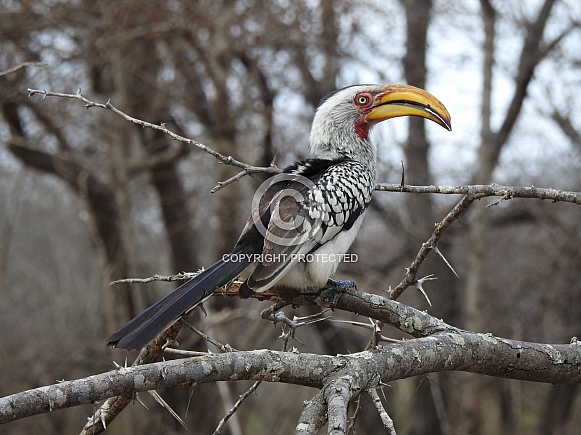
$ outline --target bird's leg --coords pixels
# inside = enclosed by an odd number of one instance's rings
[[[335,307],[339,299],[343,293],[347,291],[352,289],[356,289],[356,285],[355,281],[349,280],[338,280],[328,279],[327,284],[321,289],[322,291],[321,296],[328,301],[328,306],[332,309]]]
[[[357,289],[357,287],[355,281],[351,280],[334,280],[329,278],[326,285],[327,288],[331,288],[340,291],[345,291],[351,289]]]

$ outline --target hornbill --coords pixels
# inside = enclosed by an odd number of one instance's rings
[[[251,215],[232,251],[221,259],[142,312],[108,338],[108,345],[134,350],[145,345],[175,321],[211,296],[215,290],[230,283],[239,276],[244,281],[239,290],[239,295],[244,298],[271,288],[299,289],[320,288],[326,285],[342,285],[330,278],[358,232],[375,187],[377,150],[369,138],[370,128],[381,121],[400,116],[421,116],[434,122],[451,131],[450,115],[444,105],[428,92],[418,88],[401,85],[355,85],[337,91],[324,99],[315,113],[310,134],[310,149],[312,158],[293,164],[263,184],[255,196]]]

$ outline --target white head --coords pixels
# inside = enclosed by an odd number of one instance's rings
[[[432,95],[418,88],[406,85],[355,85],[337,91],[323,100],[316,112],[312,125],[310,136],[310,149],[315,158],[330,159],[347,158],[375,165],[376,157],[376,149],[369,139],[369,133],[372,126],[382,121],[399,116],[419,116],[429,119],[450,130],[450,115],[444,106]]]

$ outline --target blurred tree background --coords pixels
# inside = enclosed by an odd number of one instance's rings
[[[581,133],[579,92],[581,88],[581,13],[577,0],[543,0],[522,2],[429,0],[289,1],[234,0],[149,2],[133,0],[112,1],[0,0],[0,73],[24,62],[36,63],[0,77],[0,395],[107,370],[125,358],[125,352],[105,348],[105,337],[176,284],[108,286],[113,279],[192,271],[212,263],[233,245],[247,216],[253,192],[264,177],[247,177],[211,195],[210,189],[237,172],[203,152],[127,122],[107,110],[83,110],[77,100],[27,98],[27,88],[74,93],[78,88],[92,100],[112,103],[125,112],[197,140],[222,153],[254,165],[285,165],[306,156],[309,124],[319,100],[333,89],[356,83],[408,83],[428,89],[446,104],[454,119],[452,135],[414,119],[389,121],[374,133],[380,149],[379,182],[399,183],[403,160],[407,184],[509,184],[581,191]],[[489,208],[483,199],[438,245],[460,275],[458,280],[435,255],[422,269],[423,274],[435,273],[439,279],[426,286],[434,307],[409,291],[401,299],[458,327],[521,340],[564,343],[581,333],[581,222],[576,206],[515,199]],[[447,373],[397,382],[384,390],[399,434],[577,433],[581,423],[581,395],[577,386],[552,386],[490,378],[464,373]],[[362,290],[380,292],[398,283],[411,259],[456,198],[378,192],[353,249],[360,261],[340,266],[341,277],[355,279]],[[296,387],[263,383],[227,426],[226,433],[291,433],[303,402],[315,393]],[[280,348],[276,332],[259,318],[261,304],[217,299],[207,308],[211,315],[196,320],[205,331],[239,349]],[[248,383],[161,392],[165,399],[187,420],[191,433],[210,433]],[[300,336],[299,350],[337,354],[361,350],[369,339],[365,332],[324,321]],[[183,429],[147,396],[149,410],[133,405],[107,431],[111,433],[183,433]],[[77,433],[93,410],[87,406],[7,424],[2,433]],[[363,406],[355,428],[360,435],[381,432],[381,422],[372,406]],[[207,349],[207,344],[183,331],[180,342],[183,348]]]

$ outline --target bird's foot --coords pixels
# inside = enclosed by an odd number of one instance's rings
[[[338,280],[328,279],[326,286],[323,289],[326,294],[324,297],[327,301],[328,305],[331,309],[335,308],[342,294],[347,291],[351,289],[357,289],[355,281],[349,280]]]
[[[357,289],[357,287],[355,281],[351,280],[338,280],[328,279],[326,286],[328,288],[340,291],[345,291],[351,289]]]

